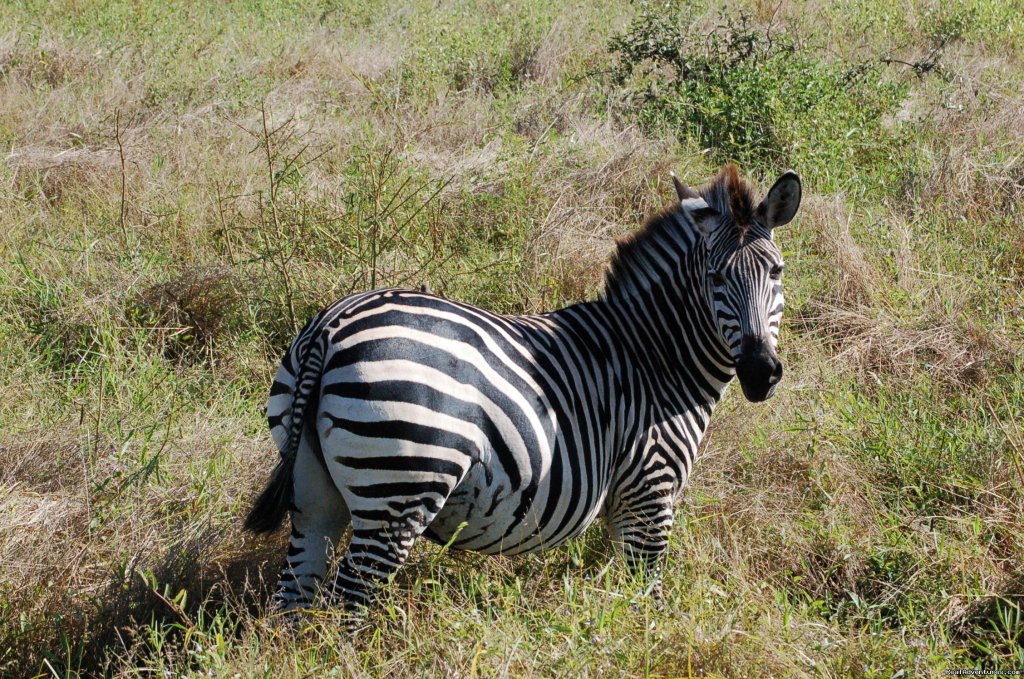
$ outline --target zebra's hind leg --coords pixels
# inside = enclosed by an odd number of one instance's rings
[[[308,428],[302,437],[296,459],[294,474],[294,505],[290,511],[292,530],[288,551],[273,600],[276,610],[284,612],[293,611],[310,606],[326,576],[329,562],[342,535],[349,523],[349,512],[343,499],[320,460],[311,438],[317,435]]]
[[[416,540],[433,519],[439,509],[432,511],[422,503],[403,507],[401,512],[392,514],[387,510],[375,510],[363,512],[353,510],[353,534],[347,550],[342,559],[330,590],[332,598],[343,605],[345,612],[360,618],[372,602],[374,592],[380,584],[384,582],[403,564]],[[360,518],[361,513],[383,518]]]

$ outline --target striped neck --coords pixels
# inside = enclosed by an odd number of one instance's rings
[[[602,299],[613,302],[641,301],[652,288],[683,282],[687,260],[701,254],[698,246],[702,237],[697,228],[688,209],[680,204],[653,217],[640,228],[618,240],[616,249],[612,256],[605,278]]]
[[[719,338],[704,286],[707,253],[691,212],[678,203],[674,208],[657,216],[618,245],[605,280],[605,289],[599,301],[615,324],[626,355],[635,365],[626,367],[648,374],[656,383],[652,387],[662,393],[677,394],[679,402],[668,406],[689,409],[702,404],[712,409],[735,374],[734,363]]]

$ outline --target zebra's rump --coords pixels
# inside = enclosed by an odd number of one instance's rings
[[[436,505],[438,511],[427,536],[459,548],[495,552],[518,546],[534,536],[539,517],[529,520],[530,510],[550,497],[549,474],[555,441],[555,419],[538,368],[517,327],[509,319],[420,293],[390,291],[360,305],[357,313],[335,319],[329,326],[317,424],[331,474],[344,495],[349,489],[354,512],[400,511],[413,495],[428,497],[428,509]],[[382,487],[397,491],[384,499]]]
[[[348,298],[323,311],[298,338],[283,362],[267,408],[279,445],[290,419],[290,395],[302,348],[321,341],[323,358],[315,420],[328,470],[353,515],[387,522],[420,501],[436,514],[426,536],[457,548],[494,553],[519,553],[557,544],[580,532],[594,517],[605,494],[592,488],[583,497],[587,470],[565,452],[565,442],[579,428],[563,405],[577,386],[563,382],[568,371],[554,369],[537,340],[550,341],[550,331],[420,292],[388,290]]]

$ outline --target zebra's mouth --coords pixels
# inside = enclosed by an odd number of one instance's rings
[[[736,364],[736,373],[745,397],[752,402],[762,402],[772,397],[775,393],[783,375],[783,365],[769,346],[765,343],[760,343],[754,351],[744,353]]]
[[[777,390],[777,384],[768,385],[767,387],[753,387],[746,385],[741,379],[740,384],[745,397],[752,402],[762,402],[767,400],[773,396]]]

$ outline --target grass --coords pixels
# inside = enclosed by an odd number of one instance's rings
[[[958,668],[1024,668],[1024,529],[1023,174],[1020,151],[1024,6],[1016,2],[681,3],[668,4],[321,1],[203,3],[66,0],[0,6],[0,586],[0,674],[8,676],[406,676],[911,676]],[[713,420],[702,459],[679,505],[660,606],[610,558],[599,526],[566,547],[526,559],[486,558],[419,544],[363,633],[347,636],[334,611],[317,611],[300,630],[286,632],[263,614],[285,538],[256,539],[240,532],[240,518],[274,460],[261,410],[274,366],[301,323],[324,304],[354,289],[428,282],[434,291],[503,312],[537,312],[596,294],[611,243],[672,197],[669,170],[696,184],[733,159],[765,188],[786,164],[802,172],[806,191],[800,216],[777,235],[787,261],[783,391],[756,407],[731,390]]]

